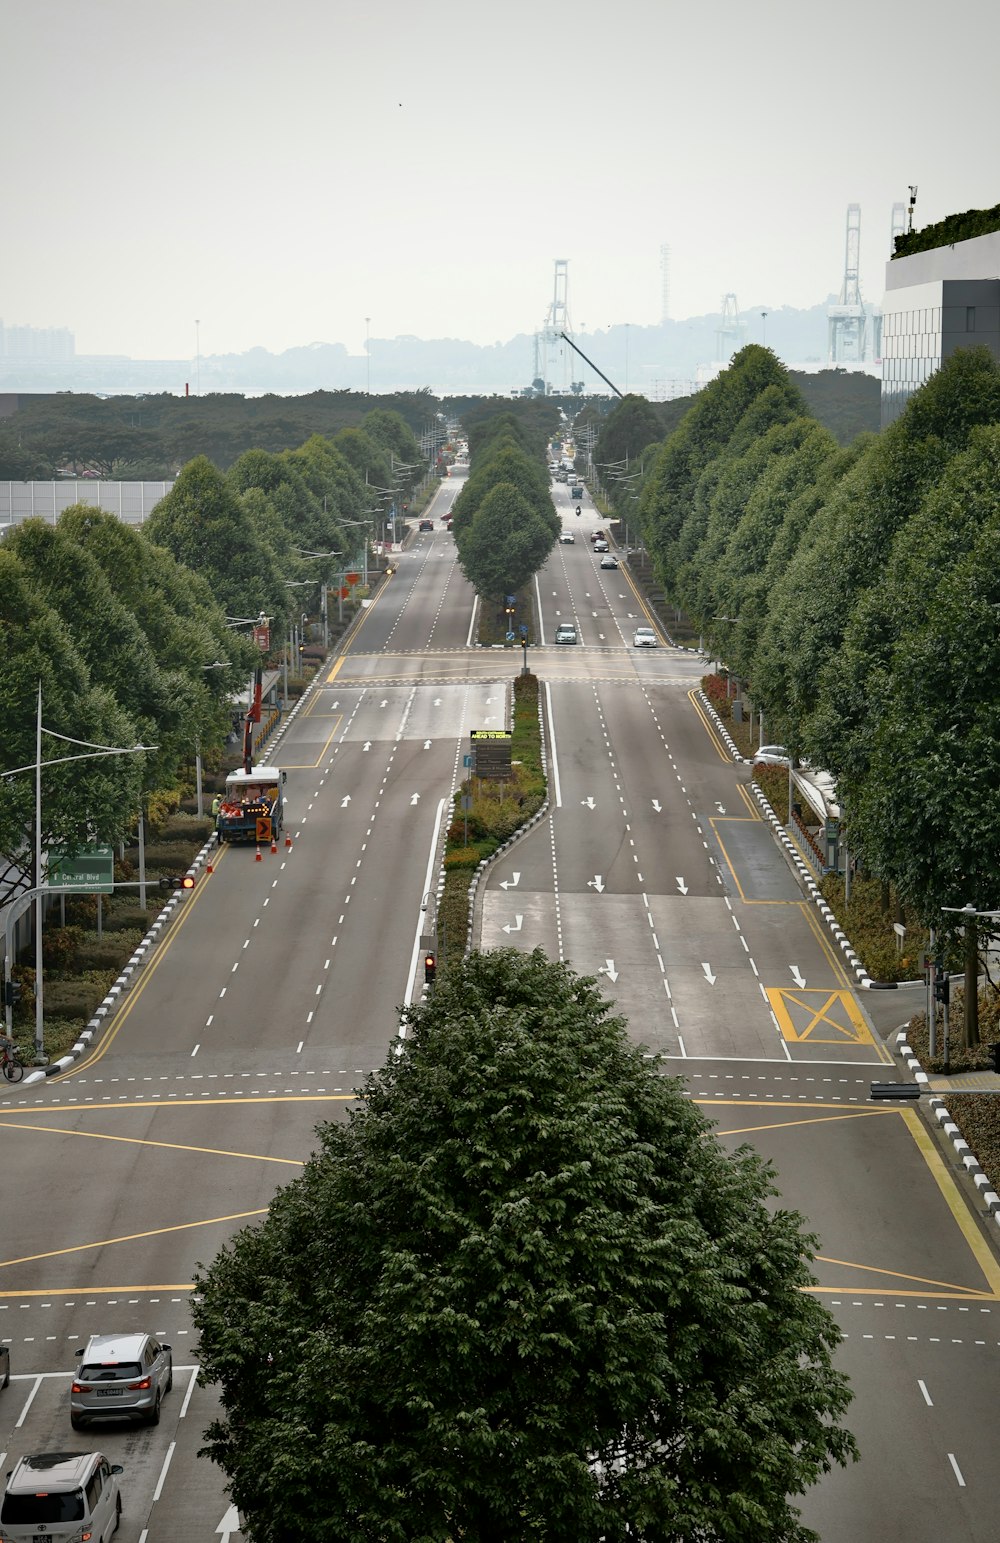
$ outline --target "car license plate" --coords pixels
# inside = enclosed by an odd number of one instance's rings
[[[97,1397],[117,1397],[122,1396],[124,1390],[120,1388],[103,1388],[94,1390]]]

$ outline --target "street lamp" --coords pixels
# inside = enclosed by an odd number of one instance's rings
[[[35,876],[38,889],[35,900],[35,1043],[36,1059],[40,1064],[44,1062],[43,1007],[43,968],[42,945],[43,911],[41,827],[41,772],[43,765],[52,766],[78,760],[149,752],[160,747],[138,744],[132,747],[109,747],[73,738],[44,728],[42,722],[42,687],[39,679],[37,695],[35,762],[0,773],[0,777],[8,778],[33,769],[35,773]],[[86,747],[84,754],[54,758],[42,763],[42,734],[66,743]]]

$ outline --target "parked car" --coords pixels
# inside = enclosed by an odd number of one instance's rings
[[[563,531],[560,535],[559,539],[562,544],[575,544],[575,539],[572,531]]]
[[[7,1387],[10,1381],[10,1354],[9,1347],[4,1345],[0,1344],[0,1390]]]
[[[607,553],[601,557],[600,566],[601,570],[612,570],[619,568],[618,558],[613,554]]]
[[[159,1424],[161,1399],[172,1389],[172,1354],[170,1345],[164,1344],[148,1333],[92,1336],[86,1347],[76,1350],[80,1365],[71,1387],[71,1424],[75,1430],[92,1420],[122,1419]]]
[[[655,632],[653,628],[648,626],[640,626],[635,629],[633,640],[633,647],[656,647],[659,643]]]
[[[557,624],[554,640],[556,644],[575,644],[578,642],[577,631],[575,625],[567,623]]]
[[[95,1543],[107,1543],[118,1529],[123,1508],[117,1476],[124,1470],[120,1464],[112,1464],[100,1452],[72,1453],[61,1451],[23,1456],[9,1474],[0,1507],[0,1536],[8,1543],[78,1543],[82,1539],[91,1539]]]
[[[789,767],[793,763],[790,753],[786,747],[779,745],[764,745],[753,752],[751,759],[755,762],[772,765]]]

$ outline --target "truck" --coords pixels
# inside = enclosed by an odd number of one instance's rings
[[[216,830],[220,841],[268,844],[277,839],[283,820],[283,787],[287,774],[278,767],[253,765],[253,731],[261,716],[263,664],[256,669],[244,726],[242,767],[229,773],[216,815]]]
[[[283,822],[283,787],[288,773],[274,766],[245,766],[228,774],[216,818],[216,829],[220,841],[253,843],[257,845],[268,844],[277,839]]]

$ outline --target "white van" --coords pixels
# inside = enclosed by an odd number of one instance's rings
[[[51,1452],[25,1456],[7,1476],[7,1484],[0,1507],[0,1536],[12,1543],[36,1543],[40,1537],[47,1543],[76,1543],[82,1538],[108,1543],[118,1528],[123,1507],[117,1477],[123,1470],[121,1465],[111,1463],[100,1453]]]

